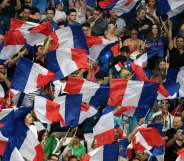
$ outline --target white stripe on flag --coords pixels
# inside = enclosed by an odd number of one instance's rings
[[[13,109],[3,109],[0,113],[0,120],[1,120],[5,117],[11,112],[12,112]]]
[[[127,87],[126,87],[122,102],[122,104],[120,105],[125,106],[133,106],[137,107],[139,102],[139,101],[142,91],[144,84],[144,82],[142,81],[133,81],[129,80],[127,83]]]
[[[103,151],[104,149],[102,145],[101,147],[97,148],[94,150],[88,153],[89,155],[90,157],[91,155],[90,161],[103,161],[104,160],[103,157]]]
[[[8,138],[4,136],[3,135],[0,130],[0,140],[3,141],[7,141],[8,143],[9,138]]]
[[[180,97],[184,97],[184,67],[179,69],[181,70],[179,71],[177,77],[176,82],[179,82],[180,85],[179,94]]]
[[[24,160],[17,148],[15,147],[11,154],[10,159],[10,161],[24,161]]]

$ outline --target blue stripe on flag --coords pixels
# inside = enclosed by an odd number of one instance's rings
[[[103,161],[117,161],[118,160],[119,150],[119,146],[116,142],[116,144],[108,144],[104,146],[103,157]]]

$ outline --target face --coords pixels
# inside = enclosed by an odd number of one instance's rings
[[[159,64],[159,70],[164,71],[166,70],[167,66],[165,61],[161,61]]]
[[[77,13],[75,12],[71,12],[69,15],[69,20],[73,22],[75,22],[77,17]]]
[[[72,158],[68,161],[79,161],[75,158]]]
[[[31,125],[33,122],[33,118],[31,114],[32,113],[28,113],[26,116],[24,122],[25,120],[25,124]]]
[[[32,6],[32,0],[26,0],[24,1],[25,5],[30,6]]]
[[[4,65],[0,65],[0,73],[4,74],[8,73],[6,71],[6,69]]]
[[[110,23],[109,25],[108,23],[108,30],[112,32],[115,32],[116,26],[114,24]]]
[[[184,138],[183,134],[183,130],[179,129],[178,129],[176,133],[177,137],[177,139],[182,141]]]
[[[81,6],[80,0],[76,0],[74,3],[74,5],[76,8],[80,8]]]
[[[144,20],[146,15],[146,14],[145,10],[141,10],[138,14],[138,18],[141,20]]]
[[[24,20],[28,20],[29,18],[29,14],[30,16],[31,12],[29,9],[24,9],[22,13],[22,17]]]
[[[182,38],[177,38],[176,41],[176,45],[178,49],[183,49],[184,47],[184,39]]]
[[[99,17],[100,16],[100,12],[95,10],[94,9],[93,16],[94,20],[95,19]]]
[[[182,125],[182,121],[181,117],[176,116],[175,118],[174,116],[173,124],[173,128],[177,129],[181,127]]]
[[[133,39],[137,39],[138,35],[138,32],[136,30],[132,30],[131,33],[131,38]]]
[[[83,26],[82,29],[84,33],[85,36],[90,36],[91,35],[91,31],[90,27]]]
[[[157,25],[153,25],[152,28],[152,34],[154,35],[158,35],[158,29]]]
[[[161,109],[162,113],[163,113],[167,114],[168,112],[169,104],[168,100],[162,100],[161,103]]]
[[[78,137],[74,137],[72,143],[74,144],[72,145],[76,145],[80,144],[80,141]]]
[[[155,7],[155,0],[149,0],[148,2],[148,6],[153,7]]]
[[[47,9],[46,14],[48,20],[52,20],[54,18],[55,14],[53,10],[48,10]]]

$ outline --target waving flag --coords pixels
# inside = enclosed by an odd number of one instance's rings
[[[144,106],[151,107],[155,100],[157,95],[157,92],[158,84],[154,83],[149,83],[141,81],[137,81],[121,79],[112,79],[110,85],[110,93],[109,97],[108,104],[112,106],[120,106],[124,107],[131,106],[135,107]]]
[[[4,89],[0,83],[0,98],[4,98],[5,97],[5,93]]]
[[[56,73],[56,75],[55,79],[59,79],[59,80],[65,77],[66,77],[72,73],[80,69],[84,68],[84,69],[88,68],[87,61],[87,57],[84,49],[79,49],[75,48],[77,49],[71,49],[59,50],[53,51],[48,54],[47,54],[46,58],[48,69]]]
[[[98,161],[96,160],[101,161],[117,161],[118,159],[118,153],[119,151],[118,144],[107,144],[109,145],[105,145],[95,149],[95,150],[92,151],[87,154],[86,154],[82,157],[81,161]]]
[[[25,45],[26,41],[23,36],[21,32],[17,30],[11,30],[7,32],[5,36],[3,47],[0,52],[0,61],[3,62],[8,59],[15,55],[21,48]]]
[[[169,81],[170,81],[174,82],[179,83],[180,86],[179,91],[177,95],[179,97],[184,97],[184,68],[179,68],[181,69],[169,69],[167,74],[167,78],[165,78]],[[176,88],[175,90],[177,90]]]
[[[178,156],[176,160],[177,161],[183,161],[184,159],[184,148],[183,148],[177,152]]]
[[[127,138],[120,140],[119,144],[120,148],[119,151],[119,155],[122,159],[127,160],[127,147],[129,144],[129,142]]]
[[[23,20],[11,19],[10,26],[11,24],[10,29],[13,30],[19,30],[21,32],[25,39],[27,44],[33,46],[39,43],[44,41],[47,37],[48,36],[51,34],[52,30],[51,22],[47,21],[44,22],[40,24],[26,21]]]
[[[182,0],[172,1],[174,0],[157,0],[156,7],[157,7],[157,11],[159,15],[166,15],[166,14],[170,17],[171,17],[175,16],[183,11],[184,3],[184,1]]]
[[[77,125],[79,121],[80,111],[80,107],[82,100],[82,99],[81,95],[67,95],[65,96],[57,97],[54,101],[48,100],[46,98],[39,96],[35,96],[35,101],[34,106],[35,112],[39,120],[44,123],[51,123],[60,122],[62,126],[68,126],[73,127],[77,126]]]
[[[88,118],[89,118],[95,115],[98,111],[93,107],[88,104],[83,103],[83,105],[82,103],[80,107],[81,107],[80,113],[79,124],[80,124]]]
[[[109,88],[107,86],[98,84],[78,77],[69,77],[66,83],[64,90],[64,92],[67,92],[73,94],[82,94],[82,101],[88,103],[93,106],[104,105],[106,104],[108,98],[109,92]]]
[[[81,26],[77,25],[73,25],[71,26],[65,27],[61,29],[56,30],[51,36],[53,37],[52,49],[54,50],[59,49],[74,48],[78,48],[86,50],[86,54],[87,54],[88,46],[87,48],[86,40],[84,36],[84,34],[81,28]]]
[[[95,142],[97,147],[107,144],[110,144],[114,142],[114,135],[115,137],[114,129],[115,125],[114,124],[114,117],[112,112],[108,112],[110,113],[106,113],[102,115],[97,123],[93,128],[93,133],[95,137]]]
[[[140,128],[136,131],[138,132],[133,136],[132,140],[134,149],[138,150],[136,151],[144,152],[145,150],[150,151],[152,150],[152,148],[163,146],[165,143],[161,136],[155,128]]]
[[[15,70],[14,76],[12,80],[12,89],[13,89],[24,92],[25,93],[31,93],[35,91],[49,83],[54,78],[55,74],[49,71],[40,65],[36,63],[33,63],[29,60],[25,58],[22,58],[19,62],[16,67],[16,72]]]
[[[12,135],[14,126],[13,127],[14,115],[14,110],[10,109],[2,109],[4,110],[0,111],[0,148],[1,146],[0,151],[0,155],[4,155],[3,154],[6,149],[9,139],[10,136]]]

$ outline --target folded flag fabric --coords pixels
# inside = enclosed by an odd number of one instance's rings
[[[103,105],[107,105],[106,104],[108,98],[109,92],[109,87],[105,86],[106,85],[101,85],[97,83],[92,82],[78,77],[69,77],[67,81],[65,86],[64,91],[65,92],[72,94],[82,94],[82,101],[88,103],[93,106]]]
[[[54,79],[55,75],[54,73],[47,70],[47,69],[36,63],[33,63],[29,60],[25,58],[23,58],[18,62],[12,81],[12,86],[11,88],[16,90],[21,91],[27,94],[27,93],[31,93],[38,90],[38,89],[43,87],[47,84],[52,80]]]
[[[83,68],[86,69],[88,68],[87,61],[86,51],[83,49],[79,49],[75,48],[71,49],[67,48],[69,49],[62,49],[54,51],[51,52],[46,55],[46,60],[48,69],[56,73],[56,75],[55,79],[59,80],[65,77],[66,77],[72,73],[78,70]]]
[[[135,107],[144,106],[151,107],[155,100],[157,95],[157,92],[158,84],[154,83],[150,83],[141,81],[128,80],[122,79],[112,79],[110,83],[110,92],[109,97],[108,104],[112,106],[119,106],[124,107],[131,106]]]
[[[5,38],[3,43],[3,47],[0,52],[0,62],[2,62],[2,63],[6,60],[12,57],[25,45],[26,41],[21,32],[17,30],[11,30],[6,33]]]
[[[67,95],[65,96],[58,97],[53,101],[52,101],[40,96],[35,96],[34,108],[36,115],[41,122],[46,123],[53,123],[60,122],[62,127],[66,126],[75,127],[78,125],[80,114],[80,107],[82,100],[82,99],[81,95]]]
[[[4,89],[0,83],[0,98],[4,98],[5,97],[5,93]]]
[[[177,152],[178,156],[176,160],[177,161],[183,161],[184,159],[184,148],[183,148]]]
[[[2,109],[4,110],[0,111],[0,148],[1,146],[0,151],[0,155],[3,155],[6,149],[9,139],[10,136],[12,135],[14,126],[13,127],[14,115],[14,110],[10,109]]]
[[[184,97],[184,68],[176,69],[172,69],[170,68],[167,73],[167,75],[166,80],[169,81],[179,83],[180,86],[179,91],[177,94],[178,97]]]
[[[114,142],[114,134],[115,136],[114,129],[115,125],[114,123],[114,119],[113,112],[109,112],[104,114],[100,117],[100,118],[97,123],[93,128],[93,133],[95,137],[95,142],[97,147],[107,144],[110,144]]]
[[[183,11],[184,3],[184,1],[180,0],[175,1],[169,0],[158,0],[156,4],[157,9],[157,13],[160,15],[166,15],[166,14],[170,17],[171,17],[175,16]]]
[[[152,148],[163,146],[165,143],[161,136],[157,130],[157,129],[149,127],[150,128],[139,128],[136,133],[132,138],[131,140],[132,140],[133,145],[134,149],[140,152],[149,151],[151,151]]]
[[[10,30],[19,30],[22,34],[26,41],[26,43],[32,46],[33,46],[39,43],[44,41],[47,37],[48,36],[51,34],[52,30],[51,22],[47,21],[44,22],[40,24],[27,21],[14,19],[11,19],[10,25]]]
[[[70,25],[72,26],[68,26],[61,29],[56,30],[55,32],[51,34],[51,35],[53,39],[52,46],[52,50],[60,49],[71,48],[75,48],[84,49],[86,51],[86,55],[88,50],[88,49],[85,37],[83,32],[81,26],[77,25]]]
[[[80,111],[79,124],[80,124],[88,118],[92,117],[93,116],[98,112],[97,109],[96,109],[88,104],[84,103],[82,103],[80,107]]]
[[[126,161],[127,157],[127,147],[129,144],[129,142],[127,138],[125,138],[119,141],[119,143],[120,148],[119,149],[119,156],[123,158],[121,159],[125,159]]]
[[[118,156],[119,150],[118,144],[107,144],[109,145],[105,145],[95,149],[95,150],[92,151],[87,154],[86,154],[82,157],[81,161],[116,161],[118,160]]]

